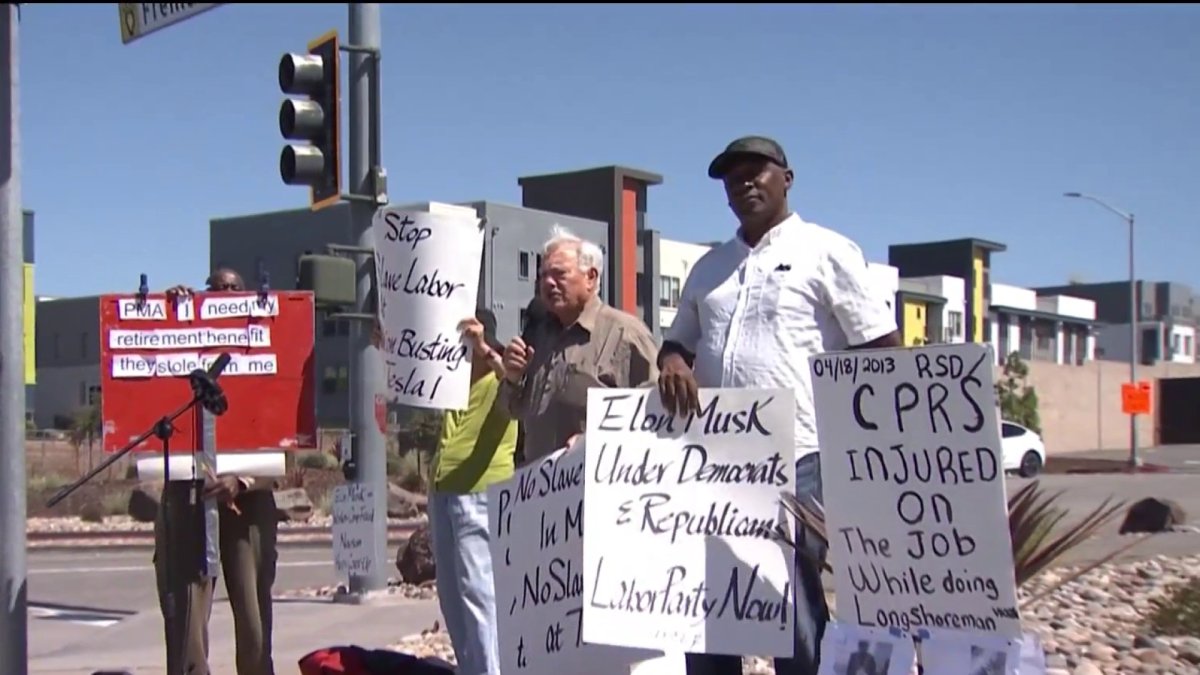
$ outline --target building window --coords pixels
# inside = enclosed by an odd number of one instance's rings
[[[518,278],[522,280],[527,280],[530,275],[530,254],[525,251],[520,251],[518,254]]]
[[[337,384],[337,377],[336,370],[332,367],[325,367],[322,380],[322,391],[326,394],[333,394],[336,392]]]
[[[80,335],[80,355],[82,359],[87,359],[89,355],[89,334],[85,332]]]
[[[660,307],[667,308],[674,308],[678,307],[680,300],[681,285],[679,277],[663,276],[659,276],[660,290]]]
[[[964,330],[964,317],[962,312],[956,311],[950,311],[947,313],[948,319],[948,327],[949,335],[954,339],[962,338]]]
[[[1178,334],[1172,334],[1171,338],[1171,342],[1170,351],[1172,355],[1177,354],[1181,352],[1181,336]]]
[[[1193,340],[1192,336],[1185,335],[1184,338],[1183,355],[1189,357],[1193,356]]]
[[[638,272],[636,275],[636,303],[638,307],[647,307],[645,278],[643,272]]]

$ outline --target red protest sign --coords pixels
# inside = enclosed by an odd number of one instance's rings
[[[104,451],[117,451],[152,427],[156,421],[189,401],[192,395],[187,375],[196,368],[206,369],[223,352],[232,357],[219,380],[228,402],[228,410],[217,419],[217,451],[227,452],[316,447],[314,360],[314,304],[312,292],[289,291],[268,293],[260,304],[258,293],[232,292],[202,292],[186,298],[169,298],[164,294],[148,294],[141,303],[136,295],[105,295],[100,298],[101,409]],[[193,415],[184,414],[175,420],[170,449],[186,451],[198,448]],[[161,452],[161,443],[152,436],[134,450]]]

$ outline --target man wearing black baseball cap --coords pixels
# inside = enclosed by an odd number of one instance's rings
[[[901,346],[895,318],[885,290],[876,285],[862,251],[854,242],[833,230],[805,221],[790,209],[787,196],[795,177],[781,145],[768,137],[748,136],[732,141],[709,165],[708,176],[722,182],[729,205],[739,224],[734,237],[708,251],[693,267],[683,287],[676,317],[666,333],[658,358],[660,391],[665,406],[681,415],[700,410],[699,388],[787,388],[795,392],[796,495],[801,501],[823,502],[814,406],[807,359],[814,354],[848,349]],[[825,551],[803,531],[797,533],[794,629],[794,657],[774,660],[777,675],[818,675],[820,641],[829,617],[819,572]],[[741,660],[739,656],[688,654],[687,675],[741,675]]]

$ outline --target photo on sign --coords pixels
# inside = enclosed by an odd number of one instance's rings
[[[921,642],[921,661],[924,675],[1010,675],[1027,675],[1021,667],[1021,643],[993,636],[962,631],[939,630],[930,632]]]
[[[915,652],[912,640],[907,634],[847,624],[840,622],[831,622],[826,628],[821,647],[821,662],[818,675],[911,675],[915,661]]]

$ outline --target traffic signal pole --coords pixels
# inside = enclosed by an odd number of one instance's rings
[[[5,3],[0,11],[0,180],[0,450],[0,532],[0,661],[5,675],[26,675],[27,671],[26,477],[25,472],[25,403],[23,317],[24,252],[19,125],[18,25],[19,9],[17,4]]]
[[[373,564],[365,575],[350,577],[350,592],[358,595],[385,588],[387,581],[387,517],[388,485],[386,468],[386,371],[380,355],[371,342],[373,326],[369,321],[350,321],[350,349],[351,423],[353,455],[357,470],[353,480],[373,490],[376,516],[372,529]],[[376,3],[349,3],[349,32],[348,133],[348,191],[354,195],[379,195],[378,180],[382,173],[380,127],[380,84],[379,52],[381,45],[380,5]],[[366,199],[350,199],[351,234],[359,252],[355,254],[357,279],[355,313],[360,315],[375,314],[373,294],[374,278],[374,257],[366,251],[373,250],[372,220],[379,204]]]

